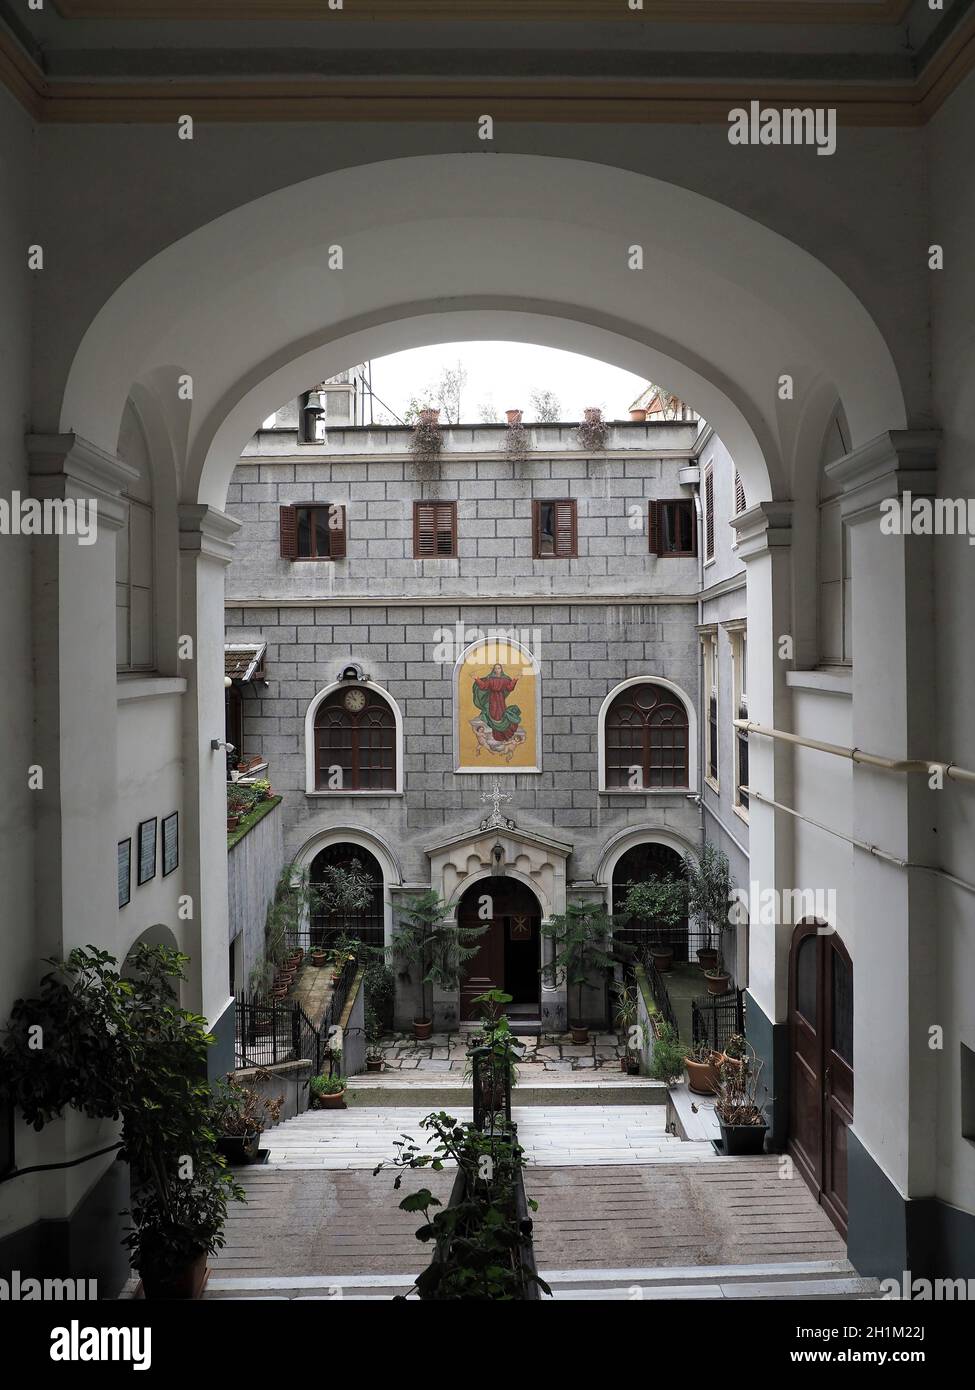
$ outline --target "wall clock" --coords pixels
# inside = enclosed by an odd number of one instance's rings
[[[365,692],[360,689],[351,689],[346,694],[343,702],[346,709],[351,713],[358,713],[365,707],[366,701],[366,697]]]

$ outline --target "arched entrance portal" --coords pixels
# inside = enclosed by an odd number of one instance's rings
[[[541,909],[535,894],[516,878],[493,876],[479,881],[465,891],[458,905],[457,920],[460,927],[487,926],[488,930],[480,939],[479,950],[464,969],[460,991],[460,1020],[465,1021],[480,1017],[472,1002],[478,995],[492,989],[504,989],[513,999],[508,1011],[513,1020],[536,1023],[540,1018],[540,937]]]
[[[854,1085],[853,1054],[853,971],[850,956],[837,935],[814,921],[798,925],[791,946],[789,980],[789,1032],[791,1059],[790,1120],[788,1150],[806,1181],[842,1235],[846,1236],[848,1213],[847,1131],[853,1119]]]
[[[309,876],[312,886],[326,887],[330,877],[328,871],[334,867],[347,872],[356,871],[370,880],[372,887],[371,897],[367,906],[354,912],[345,913],[318,911],[312,913],[310,928],[312,944],[324,943],[341,933],[358,938],[367,944],[382,947],[384,943],[384,894],[383,873],[378,861],[370,852],[358,844],[338,842],[328,846],[317,854],[311,864]]]
[[[622,911],[629,884],[645,882],[653,878],[681,878],[684,871],[684,861],[681,855],[668,845],[652,841],[646,841],[635,845],[624,852],[614,866],[612,880],[612,909],[614,920],[613,936],[615,941],[637,946],[665,940],[673,948],[675,960],[684,961],[688,960],[688,928],[686,919],[672,928],[662,929],[632,917],[628,919]]]

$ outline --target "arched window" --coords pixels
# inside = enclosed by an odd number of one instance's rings
[[[374,855],[360,845],[344,842],[336,842],[319,852],[311,863],[309,876],[312,886],[321,887],[329,883],[329,869],[336,868],[367,878],[371,884],[371,899],[367,905],[353,912],[313,910],[310,924],[312,944],[330,941],[338,935],[348,935],[381,948],[384,942],[384,885],[382,869]]]
[[[314,757],[315,787],[319,792],[395,791],[397,787],[397,735],[396,718],[390,702],[374,688],[364,685],[342,685],[327,695],[316,708],[314,724]]]
[[[605,764],[605,787],[631,789],[687,788],[689,784],[689,736],[687,711],[681,699],[668,688],[648,681],[627,686],[613,699],[606,712],[604,727]]]
[[[125,520],[116,537],[116,598],[117,670],[123,673],[154,670],[155,666],[154,534],[155,524],[149,447],[139,418],[130,401],[124,412],[117,451],[120,458],[138,471],[139,477],[129,481],[124,494],[127,504]]]

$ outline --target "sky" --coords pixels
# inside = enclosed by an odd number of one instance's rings
[[[412,397],[422,406],[445,366],[453,369],[460,360],[468,374],[461,401],[461,420],[472,423],[488,418],[491,411],[503,423],[505,409],[522,408],[526,422],[533,420],[530,402],[531,390],[550,390],[560,399],[562,420],[579,421],[586,406],[600,406],[606,419],[627,419],[630,404],[646,388],[646,379],[599,361],[565,351],[527,344],[506,342],[467,342],[416,348],[373,360],[372,377],[377,424],[383,422],[381,402],[401,418]]]

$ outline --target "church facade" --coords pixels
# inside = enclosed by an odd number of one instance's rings
[[[408,427],[330,427],[324,439],[303,443],[285,411],[247,447],[231,483],[227,512],[242,524],[227,578],[227,642],[263,651],[263,682],[240,683],[230,695],[243,756],[266,758],[275,792],[283,795],[286,859],[315,878],[325,864],[357,859],[380,885],[366,930],[388,944],[402,902],[432,888],[448,904],[452,920],[477,925],[477,906],[488,893],[494,914],[464,989],[434,1001],[436,1023],[448,1027],[470,1015],[469,996],[491,985],[508,989],[525,1018],[549,1029],[566,1025],[565,988],[548,982],[539,925],[572,903],[597,902],[613,912],[625,882],[698,853],[701,845],[698,596],[698,421],[615,424],[598,450],[584,449],[575,424],[533,426],[526,451],[513,451],[506,425],[444,427],[439,458],[415,461]],[[607,1020],[605,989],[588,991],[591,1022]],[[398,1018],[408,1024],[415,1000],[404,990]]]

